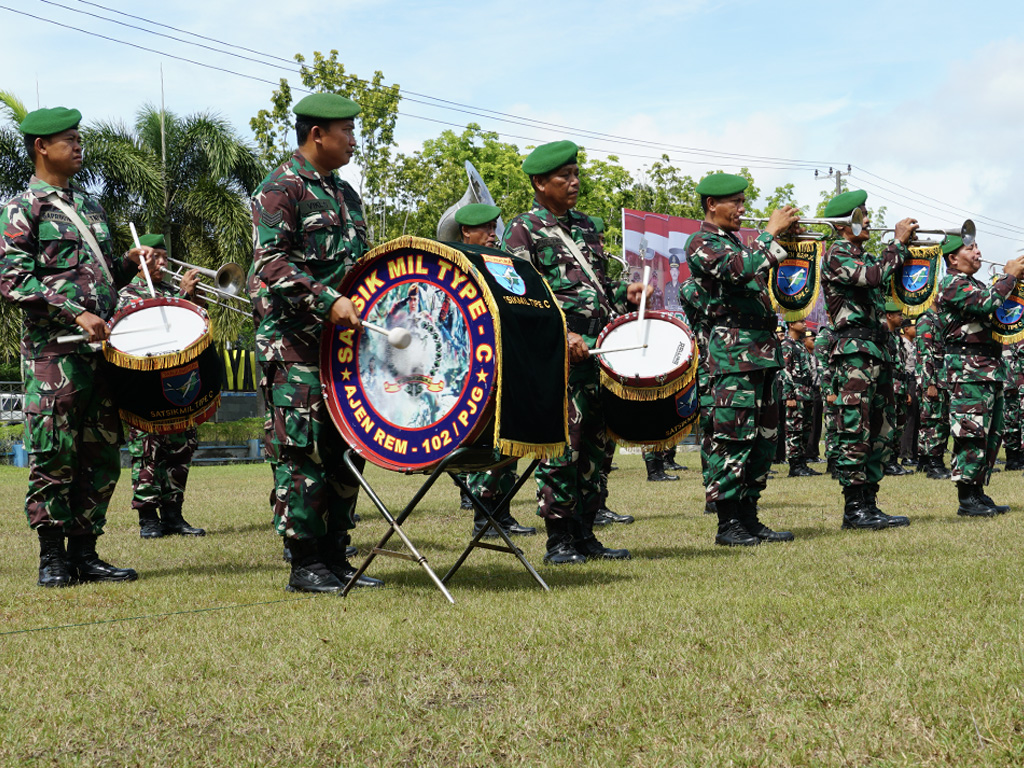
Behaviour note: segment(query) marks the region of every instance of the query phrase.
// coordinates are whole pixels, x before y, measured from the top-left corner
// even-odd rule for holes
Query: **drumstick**
[[[643,323],[645,318],[646,296],[646,289],[650,276],[651,269],[649,265],[645,265],[644,269],[643,278],[641,298],[639,308],[639,313],[638,338],[642,344],[644,340],[644,328]],[[646,343],[642,345],[646,348]]]
[[[412,339],[411,333],[406,328],[396,327],[389,330],[385,328],[366,321],[362,321],[362,326],[368,330],[387,336],[388,343],[399,349],[404,349],[408,347]]]
[[[129,335],[129,334],[167,330],[162,326],[150,326],[116,331],[117,336]],[[88,341],[89,337],[87,333],[61,336],[56,339],[57,343],[69,343],[79,341]],[[116,334],[111,332],[110,336],[112,337]]]
[[[88,341],[90,338],[88,334],[82,333],[84,334],[77,334],[65,335],[57,337],[56,343],[60,344],[77,342],[82,341]],[[102,342],[97,341],[89,345],[95,348],[99,348],[102,346]]]
[[[140,263],[150,293],[153,298],[157,298],[153,282],[144,256],[140,255]],[[136,248],[141,249],[142,247],[133,221],[128,223]],[[161,318],[164,323],[164,327],[166,331],[170,332],[170,326],[163,308],[161,305],[160,310]]]
[[[589,351],[589,355],[600,355],[617,352],[648,348],[646,344],[611,348],[602,348],[594,349]]]

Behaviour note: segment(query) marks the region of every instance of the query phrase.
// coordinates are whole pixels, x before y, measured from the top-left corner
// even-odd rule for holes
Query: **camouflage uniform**
[[[566,317],[568,331],[581,335],[589,348],[595,345],[597,336],[616,310],[625,311],[627,282],[607,280],[604,271],[605,260],[597,231],[589,217],[572,210],[562,217],[556,217],[535,201],[532,210],[511,220],[504,233],[502,247],[517,257],[531,261],[548,283]],[[601,469],[606,457],[605,425],[600,398],[599,366],[594,356],[571,365],[568,385],[569,455],[541,463],[535,473],[538,485],[539,515],[546,519],[570,519],[575,516],[584,522],[592,521],[602,504]],[[577,244],[597,279],[596,285],[580,266],[555,229],[560,228]]]
[[[930,466],[934,464],[944,465],[944,457],[949,437],[950,424],[949,413],[949,381],[945,371],[945,347],[942,330],[933,304],[918,320],[916,337],[918,382],[921,407],[919,438],[919,455]],[[938,396],[933,400],[927,396],[928,387],[935,385]]]
[[[777,319],[768,298],[768,271],[786,256],[769,232],[758,235],[753,248],[746,248],[735,236],[706,221],[686,244],[687,260],[696,286],[707,295],[706,312],[708,326],[706,354],[709,380],[710,417],[706,501],[718,503],[721,518],[723,503],[755,505],[765,486],[778,439],[779,412],[773,389],[777,372],[781,365],[780,346],[775,333]]]
[[[783,368],[780,374],[782,401],[795,400],[797,405],[791,407],[787,403],[785,412],[786,416],[786,458],[791,463],[799,463],[805,460],[805,448],[813,410],[815,375],[813,358],[801,339],[797,341],[787,334],[782,341]]]
[[[833,394],[833,370],[828,358],[830,349],[834,339],[834,333],[831,325],[826,323],[822,325],[815,339],[815,357],[820,373],[820,387],[825,396],[823,402],[825,449],[826,458],[830,469],[834,468],[838,453],[837,449],[838,415],[837,404],[828,402],[828,395]]]
[[[157,514],[161,508],[172,514],[180,513],[192,458],[198,444],[198,429],[193,427],[181,432],[166,434],[152,434],[129,426],[126,445],[132,457],[132,477],[133,495],[131,506],[143,517]],[[120,291],[118,310],[128,305],[131,301],[151,297],[144,276],[140,275]],[[185,297],[178,287],[162,279],[153,285],[157,297]]]
[[[893,384],[893,402],[888,407],[886,419],[892,426],[886,443],[883,464],[895,463],[899,456],[899,448],[907,422],[909,409],[908,398],[911,394],[913,383],[911,363],[903,337],[898,330],[889,332],[886,342],[888,357],[890,361],[890,374]]]
[[[709,455],[711,450],[713,392],[711,391],[708,356],[708,342],[710,335],[707,310],[707,294],[691,276],[682,283],[679,292],[679,299],[696,339],[698,359],[697,377],[700,409],[699,424],[701,439],[701,456],[703,481],[705,488],[710,484],[707,472]]]
[[[843,486],[877,486],[883,475],[882,464],[893,426],[886,414],[892,412],[894,401],[891,361],[887,349],[888,331],[885,327],[884,292],[896,265],[907,253],[906,247],[897,241],[890,243],[878,259],[864,252],[862,246],[840,239],[830,247],[823,262],[822,279],[825,298],[834,336],[829,355],[829,363],[833,368],[832,392],[837,395],[837,449],[836,468]]]
[[[322,177],[299,151],[265,178],[253,196],[254,254],[250,285],[257,289],[255,307],[257,357],[263,370],[261,385],[268,406],[264,444],[274,474],[275,490],[273,498],[275,529],[289,539],[319,539],[330,533],[344,534],[351,526],[359,486],[345,469],[341,457],[347,447],[328,415],[320,381],[319,352],[321,335],[335,301],[343,296],[337,291],[344,274],[367,249],[362,203],[353,188],[334,174]]]
[[[1006,274],[989,287],[973,277],[950,268],[941,281],[935,305],[939,326],[944,329],[946,375],[950,382],[950,410],[953,438],[952,481],[980,487],[987,483],[997,454],[1003,426],[1003,383],[1005,376],[1001,346],[992,336],[991,316],[1015,287],[1016,279]]]
[[[1021,428],[1022,410],[1022,400],[1024,380],[1024,342],[1018,342],[1004,346],[1003,356],[1006,372],[1004,391],[1004,429],[1003,438],[1006,454],[1007,470],[1021,469],[1022,432]]]
[[[109,502],[120,473],[119,446],[122,438],[121,421],[112,402],[106,377],[99,374],[103,355],[85,342],[57,343],[58,336],[81,332],[74,320],[85,310],[105,319],[111,318],[117,302],[117,288],[135,276],[138,267],[125,256],[115,259],[105,214],[99,203],[78,188],[58,189],[33,176],[28,189],[7,203],[0,215],[0,295],[19,304],[25,313],[21,346],[23,379],[25,384],[25,443],[31,460],[25,513],[32,528],[60,526],[67,535],[101,535]],[[62,198],[86,221],[99,244],[109,277],[72,223],[52,202],[52,195]]]

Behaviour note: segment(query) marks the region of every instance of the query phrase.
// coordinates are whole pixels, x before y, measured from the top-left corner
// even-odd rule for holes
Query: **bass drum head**
[[[391,346],[386,336],[365,329],[358,331],[332,326],[324,332],[321,370],[329,411],[343,437],[355,450],[377,466],[400,471],[415,471],[434,466],[457,448],[470,445],[491,421],[496,367],[496,331],[493,314],[485,310],[484,290],[473,274],[465,272],[436,252],[447,247],[429,240],[430,251],[412,246],[380,253],[377,248],[347,274],[340,290],[354,301],[361,319],[388,329],[403,328],[411,332],[411,342],[404,350]]]
[[[597,341],[597,348],[616,348],[647,344],[646,348],[614,352],[599,356],[599,363],[606,374],[620,383],[636,387],[655,386],[677,378],[689,369],[695,350],[695,341],[692,333],[685,323],[670,312],[654,310],[646,314],[642,336],[637,313],[631,313],[616,319],[603,330]]]
[[[201,339],[208,329],[208,321],[196,306],[186,301],[170,303],[148,300],[142,300],[128,305],[112,319],[107,344],[123,354],[142,357],[182,351]]]

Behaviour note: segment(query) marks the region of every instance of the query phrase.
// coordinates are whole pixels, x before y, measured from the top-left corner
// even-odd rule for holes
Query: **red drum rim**
[[[668,382],[673,382],[688,372],[694,363],[695,355],[667,373],[654,376],[627,376],[613,370],[606,362],[603,355],[597,357],[602,372],[611,379],[624,386],[635,388],[646,388],[661,387]],[[696,339],[690,327],[672,312],[664,310],[650,310],[645,312],[645,320],[657,320],[670,323],[681,329],[690,341],[695,354],[697,350]],[[609,333],[622,325],[639,320],[639,312],[633,312],[617,318],[604,327],[598,337],[595,349],[600,349]]]

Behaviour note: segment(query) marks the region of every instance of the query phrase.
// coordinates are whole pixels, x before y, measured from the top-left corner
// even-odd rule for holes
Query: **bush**
[[[249,440],[263,437],[263,418],[255,417],[231,422],[207,422],[199,426],[199,442],[227,445],[237,445],[245,443]]]

